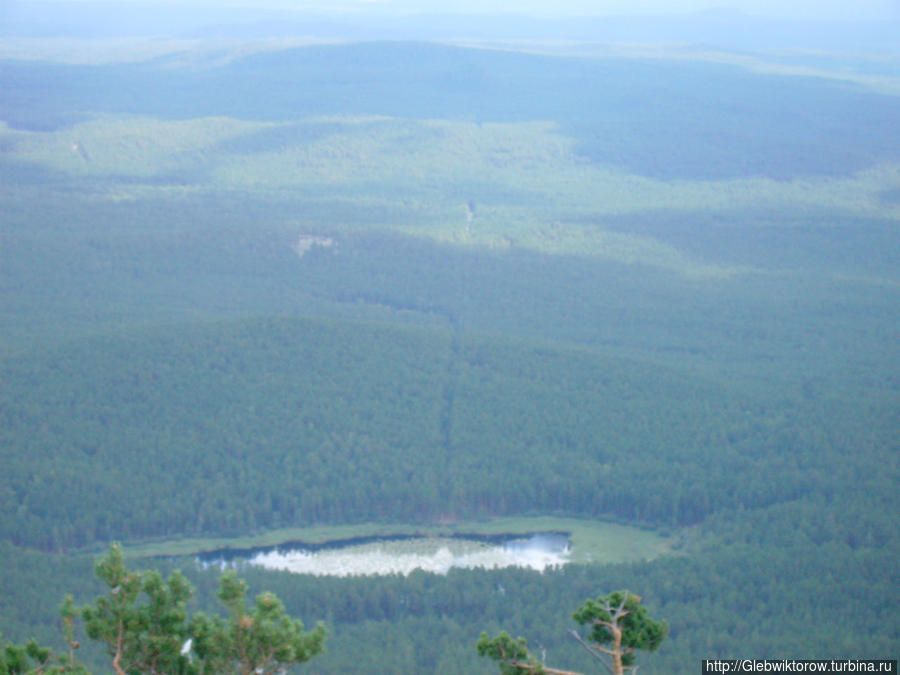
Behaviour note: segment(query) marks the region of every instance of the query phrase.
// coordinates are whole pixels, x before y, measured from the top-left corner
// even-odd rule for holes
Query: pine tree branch
[[[593,646],[589,645],[575,629],[570,631],[573,636],[591,655],[602,663],[611,674],[613,671],[612,667],[596,652],[601,651],[605,653],[612,654],[612,652],[597,645]]]

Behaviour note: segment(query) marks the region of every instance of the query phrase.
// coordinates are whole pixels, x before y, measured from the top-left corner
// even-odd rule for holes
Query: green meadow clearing
[[[476,535],[529,535],[547,532],[566,533],[569,537],[572,550],[570,560],[574,563],[614,563],[650,560],[671,550],[674,539],[647,530],[610,523],[577,519],[548,517],[499,518],[491,520],[434,525],[368,524],[287,528],[255,536],[224,539],[205,538],[130,544],[126,552],[132,558],[175,557],[195,555],[199,553],[233,549],[250,549],[259,547],[274,546],[288,542],[301,542],[305,544],[338,544],[344,540],[401,535],[437,537]]]

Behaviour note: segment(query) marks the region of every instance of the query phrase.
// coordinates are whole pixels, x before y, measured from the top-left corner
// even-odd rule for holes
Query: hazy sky
[[[196,39],[207,38],[258,39],[301,36],[310,39],[371,40],[376,39],[419,40],[500,39],[588,40],[614,42],[675,42],[738,49],[802,48],[835,51],[864,51],[900,53],[900,0],[0,0],[0,36],[81,39],[108,38]],[[521,22],[503,18],[503,14],[520,15]],[[457,15],[449,19],[433,18],[435,14]],[[582,21],[580,17],[601,17],[600,21]],[[616,21],[603,21],[602,17],[626,17]]]
[[[342,4],[361,6],[425,10],[487,12],[500,11],[548,15],[569,14],[623,14],[650,13],[654,14],[677,13],[723,8],[761,15],[814,18],[823,16],[852,18],[900,16],[900,0],[532,0],[344,0]],[[293,2],[274,0],[262,0],[262,4],[269,2],[285,7],[303,4],[308,6],[325,7],[336,3],[308,1]]]
[[[598,15],[655,14],[682,13],[713,9],[729,9],[757,15],[804,18],[900,18],[900,0],[258,0],[254,2],[246,0],[92,0],[92,2],[124,4],[131,3],[166,5],[172,8],[207,7],[212,11],[223,6],[265,9],[287,9],[329,11],[344,11],[358,9],[411,12],[520,13],[549,16],[581,14]],[[36,0],[0,0],[0,9],[33,4]],[[55,0],[73,2],[81,0]]]

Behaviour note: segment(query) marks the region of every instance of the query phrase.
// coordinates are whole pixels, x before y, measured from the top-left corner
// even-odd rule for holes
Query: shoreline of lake
[[[237,567],[246,565],[318,576],[373,576],[399,574],[407,575],[416,570],[445,575],[451,569],[522,567],[543,571],[549,568],[557,568],[570,562],[571,546],[568,532],[542,532],[524,536],[520,534],[468,536],[461,534],[450,537],[414,535],[398,535],[387,537],[361,537],[350,540],[335,541],[311,546],[287,544],[238,550],[229,549],[198,555],[195,559],[200,566]]]

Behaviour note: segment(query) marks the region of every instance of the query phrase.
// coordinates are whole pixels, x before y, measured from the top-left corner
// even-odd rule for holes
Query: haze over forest
[[[497,667],[475,653],[478,634],[504,629],[541,647],[551,666],[589,673],[598,667],[569,635],[572,610],[586,598],[628,587],[671,629],[659,652],[640,656],[640,673],[695,673],[704,658],[896,658],[900,644],[898,466],[900,411],[900,12],[894,2],[826,3],[553,3],[266,2],[259,5],[60,0],[0,3],[0,540],[0,631],[4,640],[63,646],[57,609],[66,592],[83,603],[100,592],[91,567],[111,541],[121,542],[132,566],[183,571],[197,590],[190,609],[212,611],[219,570],[195,562],[199,553],[304,542],[314,547],[412,537],[566,536],[572,562],[542,571],[516,567],[336,577],[243,566],[250,589],[275,591],[291,615],[328,625],[327,649],[296,672],[352,674],[368,663],[387,673],[492,673]],[[83,640],[82,657],[97,673],[109,671],[101,652]]]

